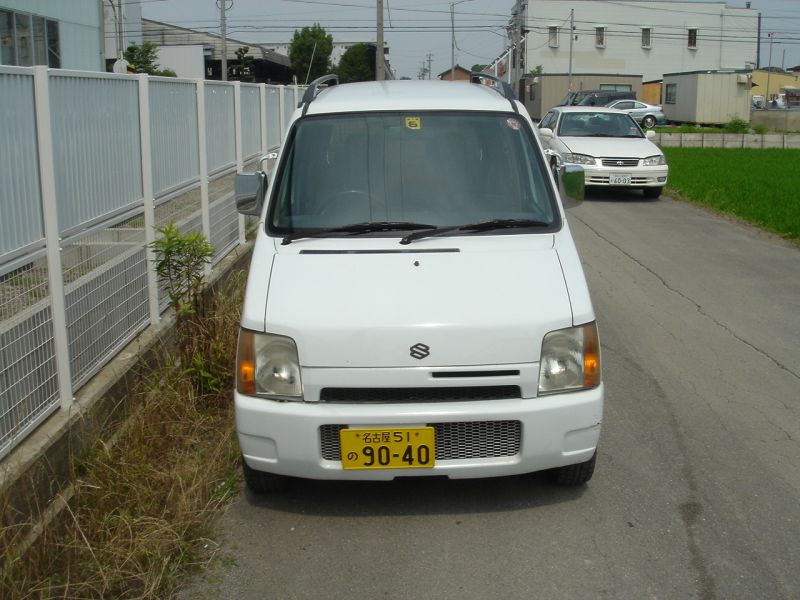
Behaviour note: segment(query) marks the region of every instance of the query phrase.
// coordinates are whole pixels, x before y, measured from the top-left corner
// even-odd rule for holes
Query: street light
[[[458,0],[454,2],[450,2],[451,26],[451,81],[455,81],[455,44],[454,21],[454,9],[455,5],[471,1],[474,0]]]

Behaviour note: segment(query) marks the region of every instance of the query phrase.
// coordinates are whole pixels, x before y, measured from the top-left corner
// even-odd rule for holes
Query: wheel
[[[643,127],[647,129],[653,128],[654,127],[656,123],[656,118],[651,115],[646,115],[643,120]]]
[[[280,492],[285,490],[289,479],[285,476],[269,473],[253,469],[249,467],[242,457],[243,472],[246,485],[251,491],[260,494],[275,492]]]
[[[642,189],[643,193],[646,198],[657,199],[661,194],[663,187],[648,187]]]
[[[576,486],[584,484],[592,478],[595,469],[596,459],[596,450],[591,459],[585,462],[566,466],[555,469],[552,472],[554,484],[565,486]]]

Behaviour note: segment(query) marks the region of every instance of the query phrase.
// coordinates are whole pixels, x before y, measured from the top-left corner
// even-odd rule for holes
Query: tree
[[[485,64],[476,64],[472,65],[471,70],[473,72],[481,72],[489,65]]]
[[[143,42],[140,46],[133,41],[124,52],[124,59],[134,68],[135,72],[158,76],[176,77],[175,72],[170,69],[160,69],[160,65],[156,61],[158,57],[158,47],[154,44],[150,42]]]
[[[538,65],[536,66],[530,70],[530,74],[532,75],[536,75],[544,73],[543,72],[543,67],[542,65]]]
[[[237,80],[245,82],[250,82],[254,81],[253,70],[253,57],[248,55],[249,47],[245,46],[239,48],[234,52],[238,60],[238,64],[233,65],[229,65],[229,80]]]
[[[295,30],[288,52],[292,67],[300,83],[311,81],[330,72],[330,57],[333,47],[333,40],[332,35],[327,34],[324,28],[316,22],[312,27],[304,27],[299,31]]]
[[[375,53],[374,48],[362,43],[354,45],[347,49],[340,60],[337,70],[340,82],[345,83],[364,81],[371,81],[375,80]]]

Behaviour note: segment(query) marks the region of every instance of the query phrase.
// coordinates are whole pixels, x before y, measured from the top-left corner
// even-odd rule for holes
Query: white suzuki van
[[[554,179],[530,118],[507,84],[416,81],[389,81],[340,85],[329,75],[310,85],[291,121],[274,170],[237,175],[236,200],[240,213],[260,216],[248,280],[239,337],[235,399],[236,424],[247,486],[258,493],[282,489],[289,478],[387,480],[403,476],[491,477],[550,470],[558,484],[577,485],[588,481],[594,471],[603,407],[599,341],[592,304],[563,206],[583,199],[583,172],[577,165],[562,166]]]

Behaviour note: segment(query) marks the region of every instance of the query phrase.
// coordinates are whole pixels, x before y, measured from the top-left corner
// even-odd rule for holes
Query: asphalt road
[[[540,475],[475,481],[405,480],[384,484],[299,482],[286,494],[259,498],[243,492],[218,524],[222,542],[212,569],[182,592],[183,598],[476,598],[750,599],[800,598],[800,249],[677,201],[643,201],[638,194],[596,194],[570,213],[570,223],[584,263],[600,325],[607,401],[597,472],[587,487],[558,489]]]

